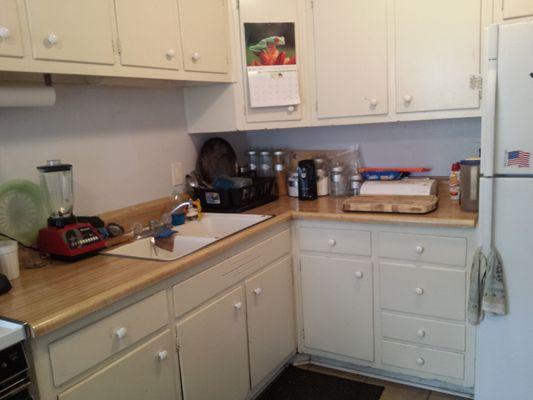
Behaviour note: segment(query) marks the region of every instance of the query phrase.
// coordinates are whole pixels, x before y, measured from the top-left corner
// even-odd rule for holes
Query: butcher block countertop
[[[249,213],[274,215],[273,218],[217,242],[179,260],[166,262],[104,256],[97,256],[75,263],[54,262],[50,265],[40,269],[22,269],[20,278],[12,281],[13,288],[10,292],[0,297],[0,316],[27,322],[34,338],[51,332],[140,291],[174,276],[231,248],[246,239],[281,223],[294,219],[301,219],[369,223],[400,224],[462,228],[475,228],[477,221],[477,213],[462,212],[457,203],[449,200],[445,191],[441,190],[439,209],[425,215],[360,213],[344,213],[341,209],[344,198],[325,197],[314,201],[303,202],[293,198],[283,197],[277,201],[250,211]],[[152,214],[160,214],[165,203],[161,200],[103,215],[104,220],[121,222],[127,226],[126,214],[143,215],[146,219]]]

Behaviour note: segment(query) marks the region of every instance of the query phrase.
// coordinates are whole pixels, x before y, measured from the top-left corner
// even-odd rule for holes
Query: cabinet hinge
[[[116,48],[118,54],[121,55],[121,43],[119,39],[117,39]]]
[[[317,100],[315,103],[315,111],[318,112],[319,110],[319,105]]]
[[[302,339],[305,343],[305,330],[302,329]]]
[[[470,88],[473,90],[482,90],[483,88],[483,80],[482,76],[478,75],[471,75],[470,78]]]
[[[240,0],[236,0],[236,10],[239,10],[240,8]]]
[[[181,347],[177,333],[176,332],[175,343],[176,347],[174,348],[176,348],[176,352],[179,352],[181,348]]]
[[[311,10],[312,9],[314,9],[314,0],[311,0],[310,3]]]

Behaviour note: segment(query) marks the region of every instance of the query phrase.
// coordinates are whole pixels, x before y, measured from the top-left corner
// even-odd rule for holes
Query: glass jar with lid
[[[257,170],[258,162],[258,158],[257,151],[255,150],[250,150],[246,152],[246,156],[250,173],[255,173]]]
[[[270,151],[265,150],[261,150],[259,154],[259,166],[257,175],[260,177],[269,177],[273,176],[272,156],[271,155]]]
[[[361,174],[357,173],[356,173],[352,175],[351,174],[349,181],[349,194],[353,196],[357,196],[360,195],[361,188],[363,179]]]
[[[330,185],[330,194],[333,196],[345,196],[347,191],[347,181],[344,166],[339,163],[335,163],[331,168],[330,176],[331,180]]]

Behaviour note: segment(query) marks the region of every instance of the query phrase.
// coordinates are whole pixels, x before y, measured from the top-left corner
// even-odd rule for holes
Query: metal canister
[[[362,175],[357,173],[350,176],[349,183],[349,188],[350,194],[354,196],[358,196],[360,193],[361,188],[362,184],[362,179],[363,181]]]
[[[470,159],[462,160],[460,164],[460,206],[463,211],[477,212],[479,207],[480,159],[476,158],[474,159]]]

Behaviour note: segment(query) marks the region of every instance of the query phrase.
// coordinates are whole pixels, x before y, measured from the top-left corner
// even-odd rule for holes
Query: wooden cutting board
[[[414,196],[370,195],[352,196],[343,202],[343,211],[364,212],[406,213],[413,214],[423,214],[428,213],[436,209],[438,205],[438,197],[433,195],[429,196]]]

